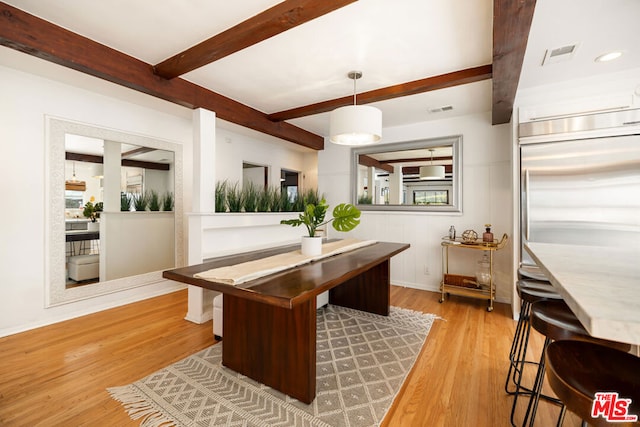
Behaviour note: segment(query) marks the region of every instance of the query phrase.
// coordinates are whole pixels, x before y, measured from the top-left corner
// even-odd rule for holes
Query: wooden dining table
[[[637,345],[640,345],[640,244],[630,247],[601,247],[528,242],[524,247],[543,271],[588,332],[594,337]]]
[[[325,291],[329,291],[329,303],[382,315],[390,315],[390,258],[410,247],[406,243],[377,242],[370,245],[236,285],[230,285],[195,277],[196,274],[220,267],[231,266],[299,249],[299,245],[281,247],[215,258],[202,264],[165,271],[162,277],[223,293],[223,334],[222,365],[306,403],[311,403],[316,396],[316,297]]]

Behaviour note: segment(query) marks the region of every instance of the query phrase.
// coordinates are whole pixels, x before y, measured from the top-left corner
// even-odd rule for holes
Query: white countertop
[[[586,329],[594,337],[640,345],[640,244],[636,247],[617,248],[537,243],[529,243],[524,246],[548,277]]]

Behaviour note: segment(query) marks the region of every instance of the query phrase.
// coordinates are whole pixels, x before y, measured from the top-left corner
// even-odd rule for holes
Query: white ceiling
[[[93,155],[96,156],[104,156],[104,140],[85,136],[70,134],[65,134],[65,151],[69,153]],[[125,157],[129,160],[133,160],[160,163],[173,163],[173,152],[164,150],[154,149],[133,154],[129,153],[141,148],[140,146],[123,143],[120,143],[120,150],[121,154],[129,154]]]
[[[366,91],[492,63],[492,26],[493,2],[489,0],[361,0],[186,74],[183,78],[266,113],[271,113],[352,94],[353,82],[346,75],[350,70],[362,70],[364,75],[357,83],[358,92]],[[8,0],[11,5],[151,64],[156,64],[278,3],[274,0],[136,0],[111,0],[107,2],[80,0]],[[538,0],[532,26],[519,89],[590,76],[640,68],[640,50],[637,21],[640,16],[640,0]],[[491,79],[471,84],[373,103],[383,111],[383,127],[390,127],[428,120],[491,111],[492,95]],[[571,61],[540,67],[545,50],[579,42],[579,47]],[[289,121],[295,125],[320,135],[328,134],[328,112]],[[603,64],[593,62],[595,57],[610,50],[622,50],[625,54],[615,62]],[[452,105],[453,111],[430,114],[428,109]]]

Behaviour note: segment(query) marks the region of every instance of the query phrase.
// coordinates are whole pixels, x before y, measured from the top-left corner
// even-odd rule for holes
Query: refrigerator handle
[[[524,210],[525,219],[524,217],[525,225],[525,239],[529,242],[530,236],[530,219],[529,217],[530,213],[529,190],[529,170],[525,168],[524,175],[524,205],[525,212]]]

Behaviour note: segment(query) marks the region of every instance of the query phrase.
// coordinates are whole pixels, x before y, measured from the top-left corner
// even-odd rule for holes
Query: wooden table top
[[[164,278],[217,291],[282,307],[289,308],[308,300],[357,275],[409,248],[409,244],[381,242],[377,243],[281,272],[243,283],[236,286],[218,283],[193,277],[195,274],[215,268],[237,264],[299,249],[299,244],[291,245],[216,258],[202,264],[170,270],[162,272]]]
[[[538,243],[527,243],[525,247],[559,292],[586,329],[594,337],[633,344],[640,344],[640,245],[628,248],[600,247]]]

